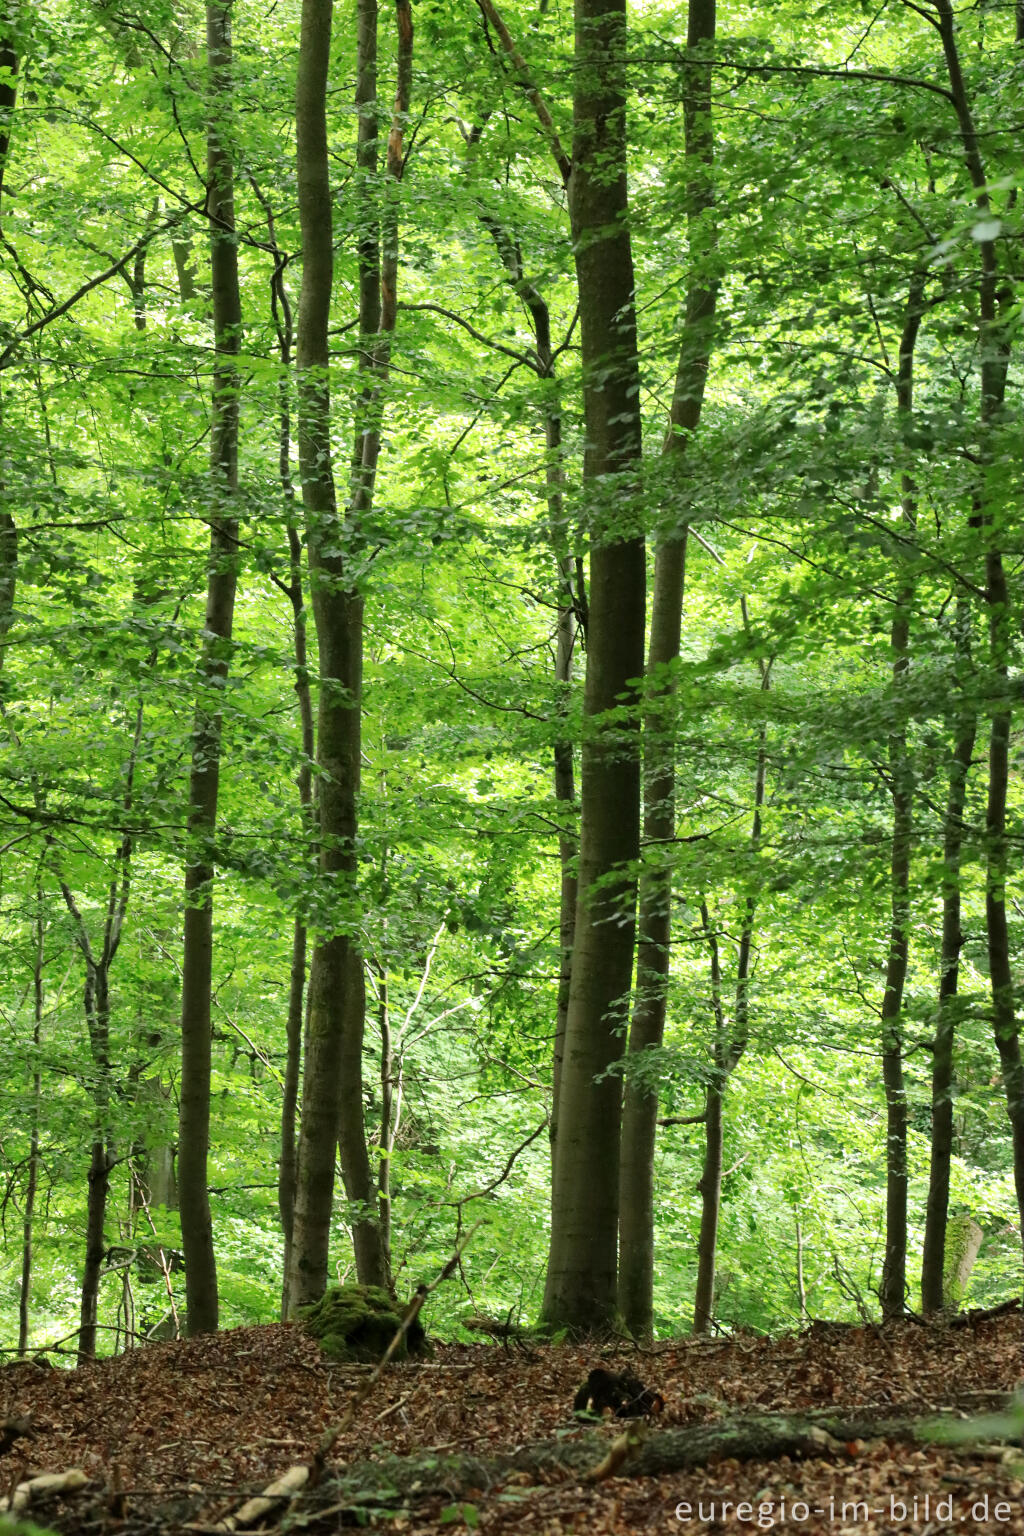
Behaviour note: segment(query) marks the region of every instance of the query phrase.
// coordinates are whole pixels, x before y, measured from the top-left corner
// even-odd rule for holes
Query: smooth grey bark
[[[985,594],[989,620],[989,660],[993,682],[999,690],[990,724],[986,816],[986,929],[994,1030],[1010,1126],[1019,1227],[1024,1248],[1024,1070],[1015,1005],[1006,900],[1010,853],[1006,822],[1012,712],[1009,670],[1014,648],[1014,622],[997,513],[989,478],[992,464],[992,443],[1003,421],[1015,296],[1014,284],[1004,281],[994,238],[978,239],[979,277],[977,292],[978,351],[980,356],[982,452],[974,522],[983,535],[985,554]],[[934,0],[951,94],[958,121],[962,157],[974,192],[974,202],[983,222],[991,227],[993,208],[978,133],[960,61],[952,0]],[[1024,23],[1019,7],[1016,12],[1016,42],[1024,42]]]
[[[974,709],[967,705],[959,723],[950,762],[943,835],[943,908],[937,1026],[932,1049],[931,1090],[931,1136],[929,1182],[922,1260],[921,1303],[925,1316],[944,1308],[944,1270],[953,1138],[954,1044],[957,1024],[960,957],[963,940],[961,917],[961,869],[967,784],[974,753],[977,719]],[[959,604],[957,650],[965,658],[968,651],[970,615],[966,603]]]
[[[639,724],[636,685],[642,673],[645,619],[645,549],[638,500],[641,463],[640,391],[626,166],[625,100],[626,0],[577,0],[574,91],[574,144],[569,197],[579,294],[586,440],[583,473],[590,538],[588,639],[582,756],[579,894],[559,1106],[558,1154],[555,1161],[551,1237],[543,1309],[546,1322],[579,1330],[607,1330],[616,1320],[619,1151],[621,1078],[608,1070],[623,1054],[633,963],[640,814]]]
[[[881,1015],[881,1059],[886,1108],[886,1210],[885,1245],[880,1290],[883,1318],[902,1317],[906,1304],[907,1205],[909,1182],[907,1143],[909,1117],[903,1065],[904,1042],[903,1001],[909,958],[910,926],[910,888],[915,780],[903,716],[903,694],[910,665],[910,625],[914,593],[913,581],[904,580],[897,595],[890,635],[893,695],[898,724],[890,733],[888,747],[893,820],[890,865],[890,927]],[[923,311],[924,273],[917,271],[911,280],[899,350],[896,384],[897,415],[905,436],[913,414],[914,356]],[[917,490],[911,475],[905,470],[902,476],[902,519],[909,538],[915,537],[917,525]]]
[[[674,663],[679,657],[686,554],[686,530],[661,540],[656,551],[647,666],[644,723],[644,864],[640,878],[635,1001],[630,1030],[628,1068],[624,1092],[621,1137],[618,1303],[624,1323],[637,1338],[650,1336],[653,1314],[654,1238],[654,1160],[658,1107],[657,1082],[643,1071],[643,1053],[661,1046],[664,1034],[670,965],[672,866],[667,854],[675,837]],[[664,452],[666,469],[679,462],[700,422],[709,367],[719,278],[709,264],[714,258],[714,146],[711,107],[711,68],[700,56],[715,41],[716,0],[691,0],[688,19],[685,111],[684,116],[690,262],[682,338]]]
[[[222,694],[229,672],[238,560],[238,485],[239,389],[236,359],[240,349],[242,320],[235,232],[233,163],[224,127],[233,87],[230,0],[213,0],[206,13],[210,98],[207,138],[208,203],[215,358],[212,397],[209,528],[210,538],[204,631],[197,671],[198,696],[194,718],[190,775],[182,975],[182,1050],[179,1122],[178,1178],[189,1335],[215,1331],[218,1324],[217,1278],[207,1180],[210,1129],[211,1001],[213,950],[213,843],[216,832],[222,738]]]

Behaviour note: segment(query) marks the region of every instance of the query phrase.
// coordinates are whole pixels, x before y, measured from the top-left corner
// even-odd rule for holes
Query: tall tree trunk
[[[706,901],[701,904],[702,923],[711,948],[711,998],[715,1029],[712,1051],[712,1076],[708,1087],[705,1115],[705,1154],[698,1189],[702,1200],[698,1245],[693,1331],[700,1335],[710,1331],[714,1317],[717,1244],[721,1204],[722,1160],[724,1141],[724,1110],[729,1081],[747,1046],[749,1035],[749,987],[752,965],[754,925],[758,899],[752,890],[746,895],[737,958],[733,1021],[731,1029],[725,1020],[719,945],[711,927]],[[753,867],[762,838],[762,817],[767,781],[767,730],[762,724],[757,751],[750,841],[752,885],[756,879]],[[770,660],[758,662],[763,693],[770,688],[772,664]],[[748,627],[746,598],[741,599],[744,624]]]
[[[100,1284],[107,1244],[104,1232],[110,1172],[115,1157],[110,1136],[110,1094],[112,1081],[109,1048],[109,958],[105,950],[98,962],[86,950],[86,977],[84,993],[84,1006],[91,1051],[93,1115],[93,1138],[88,1169],[85,1255],[81,1290],[78,1364],[95,1358]],[[85,929],[79,926],[80,943]]]
[[[549,306],[537,286],[526,276],[519,244],[492,214],[481,207],[480,220],[493,239],[509,283],[526,308],[533,328],[537,376],[541,380],[546,458],[545,479],[548,524],[557,567],[558,599],[555,639],[556,709],[560,720],[567,721],[578,628],[586,635],[586,594],[579,562],[570,549],[565,526],[562,413],[556,376]],[[559,902],[559,973],[553,1053],[552,1100],[548,1131],[553,1173],[557,1147],[559,1108],[578,896],[575,773],[573,744],[567,730],[553,744],[553,789],[561,817],[559,828],[560,891]],[[475,145],[480,130],[474,129],[469,141]]]
[[[404,171],[405,132],[412,87],[413,24],[410,0],[395,0],[397,42],[395,98],[387,143],[378,222],[373,209],[373,181],[378,162],[377,97],[377,0],[360,0],[358,35],[357,103],[359,107],[358,151],[364,209],[360,232],[360,329],[364,339],[360,362],[364,380],[359,406],[349,505],[349,523],[358,529],[372,511],[381,446],[381,434],[393,335],[396,326],[401,188]],[[388,1287],[390,1269],[377,1211],[375,1181],[368,1153],[363,1103],[362,1057],[366,1007],[366,984],[362,958],[353,942],[348,966],[347,1003],[341,1043],[341,1094],[338,1144],[345,1192],[356,1213],[351,1226],[357,1273],[361,1282]],[[361,678],[362,601],[353,593],[352,620],[360,632],[359,674]],[[354,712],[354,729],[359,732],[359,714]],[[368,344],[376,323],[377,336]]]
[[[125,830],[113,861],[100,940],[95,948],[81,909],[60,867],[59,856],[52,836],[46,840],[85,966],[83,1007],[90,1052],[92,1112],[92,1139],[88,1180],[85,1257],[82,1280],[78,1356],[79,1364],[95,1357],[98,1302],[106,1244],[104,1230],[110,1171],[115,1161],[115,1146],[112,1129],[111,1102],[116,1084],[110,1050],[110,970],[118,952],[131,891],[133,844],[132,832]],[[121,807],[127,821],[133,806],[135,773],[142,733],[143,715],[141,703],[136,709],[134,730],[123,773]]]
[[[950,762],[948,790],[943,836],[943,911],[937,1024],[932,1056],[931,1085],[931,1138],[929,1184],[923,1246],[921,1287],[922,1311],[927,1315],[943,1309],[943,1286],[953,1135],[954,1040],[956,1031],[960,957],[963,940],[961,924],[961,867],[967,782],[976,739],[976,716],[970,709],[958,724],[956,740]],[[963,603],[957,617],[962,630],[957,647],[966,655],[969,611]]]
[[[0,10],[0,105],[0,206],[1,210],[17,93],[20,63],[18,34],[19,28],[19,5],[16,0],[14,4],[4,4]]]
[[[0,217],[3,210],[3,194],[17,94],[19,59],[16,31],[17,7],[6,5],[0,11],[0,128]],[[4,666],[7,636],[13,620],[18,558],[18,530],[14,517],[5,507],[0,512],[0,674]],[[0,432],[3,428],[3,399],[0,393]],[[5,487],[0,476],[0,492]]]
[[[636,996],[629,1038],[629,1068],[624,1095],[621,1144],[618,1299],[623,1322],[637,1338],[650,1336],[653,1317],[654,1228],[654,1158],[658,1105],[657,1081],[644,1071],[643,1052],[660,1047],[664,1033],[670,964],[672,864],[667,854],[675,834],[674,676],[671,668],[679,655],[687,535],[661,540],[656,553],[647,671],[647,692],[644,722],[644,830],[645,862],[640,879]],[[711,113],[711,67],[699,56],[715,41],[716,0],[690,0],[687,47],[697,58],[688,62],[685,114],[690,270],[681,345],[664,454],[666,470],[675,464],[699,426],[710,359],[719,279],[708,264],[714,254],[713,123]]]
[[[299,438],[314,610],[319,644],[321,684],[317,738],[320,779],[321,874],[332,877],[348,905],[345,930],[319,936],[313,956],[292,1257],[291,1308],[319,1297],[326,1283],[335,1144],[339,1146],[346,1193],[358,1212],[352,1228],[358,1276],[363,1283],[386,1284],[387,1272],[363,1120],[362,1047],[365,1018],[365,981],[356,938],[356,799],[359,781],[363,603],[345,568],[329,437],[328,323],[333,277],[332,226],[326,127],[326,87],[332,11],[329,0],[304,0],[296,99],[299,206],[304,258],[298,334]],[[357,529],[372,507],[381,437],[381,414],[396,315],[398,252],[398,187],[403,171],[404,124],[409,105],[413,31],[409,0],[395,0],[398,29],[398,86],[388,145],[381,264],[377,274],[375,222],[364,220],[360,238],[360,314],[366,382],[361,394],[358,462],[354,462],[347,520]],[[376,100],[377,0],[359,0],[357,35],[358,156],[364,204],[377,162]]]
[[[276,261],[271,284],[272,315],[277,335],[281,370],[278,418],[278,472],[285,508],[289,557],[288,582],[275,579],[289,601],[292,611],[294,670],[302,755],[297,781],[301,821],[305,832],[313,833],[315,816],[311,765],[315,754],[315,733],[307,645],[307,619],[303,575],[303,551],[296,515],[296,499],[291,467],[291,373],[294,339],[293,310],[284,280],[286,260],[278,246],[272,207],[253,181],[253,187],[266,212],[269,245]],[[289,990],[286,1021],[286,1054],[281,1106],[281,1149],[278,1178],[278,1203],[284,1241],[281,1315],[284,1320],[290,1316],[289,1291],[297,1167],[297,1119],[306,1001],[308,931],[304,917],[297,911],[293,921]]]
[[[559,828],[559,971],[552,1064],[552,1097],[549,1134],[553,1192],[560,1119],[559,1111],[570,995],[578,892],[577,862],[578,838],[575,831],[576,803],[574,752],[572,743],[567,734],[554,742],[553,783],[555,798],[562,816]],[[556,636],[555,681],[560,694],[557,707],[563,720],[568,714],[577,624],[577,608],[563,599],[559,603]],[[560,418],[549,416],[547,427],[549,455],[560,454]],[[573,564],[567,556],[558,560],[563,583],[573,581]],[[549,462],[549,511],[554,498],[561,504],[561,481],[555,493],[550,486],[553,465]]]
[[[1006,824],[1012,714],[1009,668],[1014,645],[1014,623],[1001,544],[1001,504],[1004,493],[994,487],[1000,478],[992,473],[993,445],[1005,416],[1004,404],[1015,310],[1013,284],[1002,283],[996,242],[991,236],[977,240],[980,267],[977,309],[981,383],[981,424],[982,448],[975,521],[985,540],[986,601],[989,613],[989,656],[995,702],[989,735],[989,775],[986,814],[986,924],[994,1035],[999,1056],[1010,1127],[1019,1228],[1024,1247],[1024,1071],[1015,1003],[1006,904],[1009,851]],[[974,190],[975,205],[981,217],[980,231],[992,227],[993,207],[978,134],[960,62],[952,0],[934,0],[954,107],[957,115],[963,159]],[[1019,6],[1016,11],[1016,42],[1024,42],[1024,22]]]
[[[397,1126],[396,1109],[396,1068],[398,1064],[395,1051],[391,1024],[389,987],[386,963],[376,967],[378,1024],[381,1040],[380,1080],[381,1092],[381,1112],[377,1183],[377,1196],[382,1246],[387,1267],[388,1289],[393,1293],[391,1262],[391,1194],[392,1158],[396,1141]]]
[[[33,971],[33,1052],[30,1144],[22,1226],[22,1246],[19,1303],[18,1355],[23,1358],[27,1353],[29,1333],[35,1202],[38,1184],[40,1142],[39,1133],[39,1118],[41,1095],[40,1051],[43,1010],[43,971],[45,955],[45,927],[43,915],[43,891],[38,887],[35,894],[35,949]]]
[[[81,1290],[79,1337],[77,1361],[80,1365],[96,1357],[98,1305],[103,1263],[107,1247],[104,1229],[112,1157],[105,1138],[99,1137],[92,1144],[88,1174],[85,1257]]]
[[[92,1115],[92,1138],[88,1176],[85,1254],[81,1292],[78,1363],[95,1358],[99,1288],[106,1245],[104,1230],[110,1170],[115,1162],[110,1109],[114,1081],[110,1051],[110,1017],[109,972],[119,946],[131,885],[132,838],[125,832],[114,862],[114,871],[109,884],[101,945],[94,949],[83,914],[57,862],[59,884],[85,964],[83,1007],[90,1052]],[[141,733],[141,710],[137,713],[135,734],[125,774],[123,804],[126,813],[131,809],[135,764]],[[53,859],[58,861],[52,840],[47,840]]]
[[[720,1215],[724,1128],[724,1098],[727,1082],[727,1030],[722,1000],[720,955],[717,937],[711,927],[709,911],[706,902],[701,902],[700,912],[710,951],[711,979],[711,1001],[715,1027],[712,1051],[712,1071],[706,1094],[705,1120],[705,1149],[698,1189],[701,1199],[701,1217],[698,1240],[693,1332],[703,1335],[710,1331],[713,1320],[717,1239]]]
[[[335,877],[339,896],[351,899],[354,870],[355,801],[358,766],[358,674],[350,654],[350,599],[338,544],[340,532],[331,455],[328,326],[333,277],[332,225],[326,126],[326,88],[331,35],[332,0],[303,0],[296,96],[298,195],[303,257],[297,341],[298,434],[301,482],[307,529],[312,603],[319,641],[320,690],[317,759],[325,778],[320,793],[322,875]],[[340,1042],[336,1011],[347,973],[350,938],[345,934],[317,938],[309,983],[307,1043],[303,1073],[303,1107],[299,1139],[288,1302],[291,1312],[321,1295],[326,1283],[337,1129]]]
[[[297,1172],[297,1134],[298,1091],[301,1071],[307,960],[307,927],[299,914],[294,917],[286,1030],[286,1056],[282,1087],[281,1122],[281,1149],[278,1179],[278,1202],[284,1240],[281,1315],[284,1321],[290,1316],[289,1289]]]
[[[890,1319],[903,1315],[906,1303],[907,1204],[909,1183],[907,1146],[908,1110],[903,1065],[904,1035],[902,1013],[909,954],[910,924],[910,880],[913,828],[914,775],[903,719],[889,736],[889,759],[893,813],[890,878],[891,921],[881,1016],[882,1071],[887,1110],[885,1248],[880,1290],[883,1317]],[[900,344],[896,386],[898,417],[905,437],[913,414],[914,353],[922,315],[924,274],[916,271],[911,281]],[[891,629],[892,679],[895,710],[902,717],[902,694],[909,666],[910,621],[914,594],[914,584],[904,581],[898,592]],[[909,538],[915,536],[917,524],[916,487],[908,471],[902,475],[902,517]]]
[[[615,1324],[621,1080],[607,1069],[622,1056],[632,974],[640,819],[640,779],[636,681],[642,673],[645,617],[645,552],[639,504],[641,445],[640,395],[626,165],[625,104],[626,0],[576,0],[573,166],[568,185],[580,303],[585,429],[584,485],[590,532],[588,652],[584,701],[578,906],[559,1107],[558,1154],[555,1162],[551,1239],[543,1311],[547,1323],[587,1330],[605,1330]]]
[[[206,10],[210,100],[207,136],[207,159],[215,358],[212,403],[210,501],[210,542],[204,634],[197,678],[199,693],[195,714],[189,792],[189,861],[186,869],[182,1003],[182,1048],[178,1165],[181,1226],[185,1265],[188,1334],[216,1331],[218,1323],[217,1278],[207,1180],[210,1123],[211,1003],[213,939],[213,843],[216,830],[222,736],[221,697],[228,673],[237,577],[238,537],[237,511],[239,426],[237,357],[241,341],[241,310],[234,214],[234,179],[229,136],[224,131],[233,88],[230,0],[214,0]]]

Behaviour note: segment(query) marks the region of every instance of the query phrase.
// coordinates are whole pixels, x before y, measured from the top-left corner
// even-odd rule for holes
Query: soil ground
[[[853,1416],[921,1419],[944,1409],[970,1418],[999,1409],[1024,1376],[1024,1317],[1018,1312],[959,1327],[814,1325],[803,1334],[776,1338],[686,1339],[645,1350],[438,1344],[432,1362],[390,1366],[329,1458],[325,1486],[336,1471],[388,1455],[491,1455],[582,1433],[571,1413],[573,1394],[594,1363],[629,1369],[665,1395],[664,1428],[713,1423],[738,1415],[835,1410]],[[35,1472],[80,1468],[90,1480],[84,1489],[27,1511],[36,1522],[66,1534],[172,1532],[211,1527],[293,1464],[311,1461],[325,1429],[340,1419],[367,1370],[330,1364],[297,1325],[271,1325],[143,1348],[72,1371],[19,1362],[0,1368],[0,1419],[31,1415],[32,1433],[16,1440],[0,1462],[0,1495]],[[469,1528],[528,1536],[588,1533],[786,1530],[845,1535],[987,1531],[996,1536],[1024,1536],[1024,1454],[987,1445],[983,1427],[977,1443],[941,1445],[867,1437],[809,1459],[763,1462],[722,1459],[695,1470],[652,1477],[617,1475],[591,1485],[547,1471],[537,1480],[522,1472],[453,1499],[436,1491],[363,1514],[362,1521],[415,1536]],[[356,1523],[350,1509],[319,1510],[305,1494],[253,1528],[326,1532]],[[611,1440],[624,1427],[619,1422],[599,1431]]]

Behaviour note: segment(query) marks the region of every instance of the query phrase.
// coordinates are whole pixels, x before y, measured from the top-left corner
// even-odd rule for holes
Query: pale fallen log
[[[89,1478],[81,1469],[70,1469],[64,1472],[40,1474],[16,1485],[13,1493],[0,1499],[0,1513],[15,1512],[23,1510],[33,1501],[43,1496],[76,1491],[87,1485]]]
[[[257,1519],[273,1510],[283,1498],[292,1497],[304,1488],[310,1477],[311,1468],[307,1465],[297,1464],[291,1467],[281,1476],[268,1485],[261,1494],[250,1499],[233,1515],[211,1525],[201,1527],[205,1531],[232,1532],[241,1527],[253,1524]]]

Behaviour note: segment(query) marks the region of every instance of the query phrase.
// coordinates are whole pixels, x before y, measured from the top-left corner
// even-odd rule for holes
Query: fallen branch
[[[617,1474],[628,1460],[637,1452],[643,1441],[644,1435],[644,1427],[642,1421],[637,1421],[629,1426],[627,1430],[613,1440],[604,1458],[586,1474],[585,1481],[596,1482]]]
[[[953,1314],[948,1320],[948,1327],[973,1327],[980,1323],[1021,1309],[1022,1301],[1020,1297],[1015,1297],[1000,1304],[985,1308],[974,1308],[966,1312]]]
[[[70,1469],[63,1472],[41,1474],[18,1484],[10,1495],[0,1498],[0,1513],[19,1512],[39,1498],[47,1495],[77,1491],[88,1484],[89,1477],[81,1469]]]
[[[438,1496],[449,1502],[469,1496],[472,1489],[490,1491],[513,1480],[524,1487],[524,1474],[536,1484],[593,1482],[614,1475],[627,1465],[629,1476],[648,1477],[687,1471],[724,1458],[740,1461],[777,1461],[780,1457],[841,1459],[859,1454],[864,1440],[886,1439],[933,1445],[941,1428],[956,1424],[963,1433],[964,1420],[954,1415],[889,1418],[854,1411],[845,1415],[834,1412],[794,1416],[751,1415],[666,1430],[621,1449],[622,1435],[611,1441],[598,1430],[524,1447],[516,1452],[485,1457],[468,1453],[439,1458],[436,1453],[386,1458],[354,1464],[323,1483],[318,1495],[333,1506],[391,1508]]]

